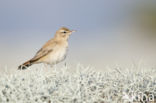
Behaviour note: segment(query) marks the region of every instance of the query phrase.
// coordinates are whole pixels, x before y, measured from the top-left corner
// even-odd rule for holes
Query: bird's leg
[[[54,65],[52,64],[50,64],[50,66],[52,69]]]
[[[65,68],[67,65],[66,61],[64,64]]]
[[[48,68],[48,64],[44,63],[43,63],[45,68]]]

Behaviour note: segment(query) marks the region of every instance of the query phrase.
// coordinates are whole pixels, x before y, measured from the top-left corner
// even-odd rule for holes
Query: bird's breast
[[[65,59],[66,57],[68,48],[66,47],[62,47],[64,48],[58,48],[57,50],[50,54],[50,59],[49,57],[50,61],[50,65],[51,64],[57,63]]]

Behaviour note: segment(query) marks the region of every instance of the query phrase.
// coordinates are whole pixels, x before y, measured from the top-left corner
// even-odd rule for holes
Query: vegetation
[[[0,103],[146,103],[142,101],[152,101],[147,103],[153,103],[156,99],[156,69],[152,69],[133,67],[128,69],[124,68],[123,69],[118,67],[104,72],[96,72],[88,67],[84,67],[79,65],[75,68],[62,67],[60,70],[56,66],[50,74],[45,73],[45,69],[51,69],[43,67],[37,68],[33,68],[23,71],[18,71],[15,73],[10,74],[4,73],[0,76]],[[74,69],[77,71],[70,74],[70,69]]]

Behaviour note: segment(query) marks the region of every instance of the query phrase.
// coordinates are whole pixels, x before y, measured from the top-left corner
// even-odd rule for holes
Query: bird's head
[[[69,29],[65,27],[62,27],[58,30],[57,31],[55,35],[55,37],[59,38],[60,39],[68,40],[69,36],[74,32],[76,31],[72,30],[69,30]]]

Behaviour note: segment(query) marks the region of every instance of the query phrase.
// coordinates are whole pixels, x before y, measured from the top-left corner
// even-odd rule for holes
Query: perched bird
[[[76,31],[73,30],[69,30],[68,28],[64,27],[63,27],[56,31],[56,32],[53,38],[51,39],[47,42],[43,46],[36,54],[33,58],[19,66],[18,68],[19,70],[23,70],[34,64],[43,63],[48,64],[52,66],[55,64],[56,64],[64,60],[66,57],[68,46],[68,39],[70,35],[74,32]]]

